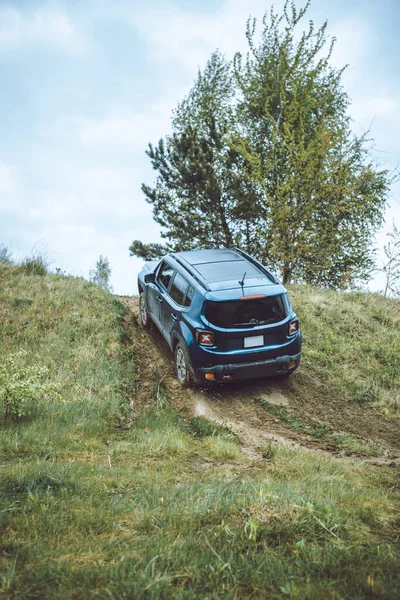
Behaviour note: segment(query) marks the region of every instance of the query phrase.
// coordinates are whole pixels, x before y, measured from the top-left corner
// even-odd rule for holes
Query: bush
[[[46,259],[42,254],[38,254],[24,259],[20,266],[23,272],[28,275],[36,275],[43,276],[48,273],[48,264]]]
[[[41,398],[50,399],[58,396],[58,391],[57,386],[53,383],[43,380],[47,375],[48,371],[46,367],[41,367],[37,365],[22,367],[18,365],[18,361],[22,358],[26,357],[28,352],[21,350],[15,354],[11,354],[5,357],[0,364],[0,399],[4,404],[4,421],[21,419],[26,413],[25,405],[29,401],[37,401]]]

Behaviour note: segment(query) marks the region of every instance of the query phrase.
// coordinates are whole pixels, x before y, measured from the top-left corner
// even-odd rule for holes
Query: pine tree
[[[199,72],[193,88],[176,110],[173,121],[173,133],[165,141],[161,139],[155,148],[150,144],[147,152],[153,167],[158,173],[155,188],[144,184],[142,188],[147,200],[153,207],[154,220],[163,228],[162,236],[170,241],[165,245],[146,245],[137,240],[133,242],[130,248],[132,254],[149,259],[168,250],[178,250],[192,248],[241,246],[250,251],[254,250],[254,222],[262,220],[257,210],[258,185],[243,176],[245,167],[242,155],[234,149],[231,141],[235,125],[234,96],[235,91],[231,65],[226,62],[219,52],[215,52],[211,57],[203,73]]]

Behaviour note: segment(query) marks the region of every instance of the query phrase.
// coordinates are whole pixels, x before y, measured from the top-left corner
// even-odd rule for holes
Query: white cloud
[[[81,126],[79,134],[80,140],[85,144],[115,144],[127,146],[144,151],[151,140],[154,144],[161,137],[170,130],[170,125],[171,113],[176,103],[166,101],[161,104],[150,106],[146,112],[134,113],[129,113],[116,111],[112,114],[101,119],[95,120],[87,120]]]
[[[0,51],[38,43],[49,43],[60,48],[72,54],[80,54],[87,51],[87,42],[68,17],[60,10],[49,7],[39,9],[33,12],[9,7],[0,7]]]
[[[115,245],[115,238],[111,235],[103,235],[96,231],[95,227],[81,224],[78,222],[60,222],[53,224],[43,223],[42,227],[31,232],[27,236],[30,243],[35,245],[36,250],[42,251],[47,254],[51,263],[78,275],[87,275],[89,270],[94,264],[99,254],[107,254],[111,246]]]
[[[141,184],[141,174],[133,168],[115,167],[93,167],[71,163],[67,165],[62,164],[61,159],[49,162],[49,173],[53,172],[57,175],[53,178],[48,175],[43,179],[41,187],[29,194],[28,189],[24,192],[30,199],[30,205],[22,210],[34,221],[45,221],[53,224],[59,222],[77,222],[88,217],[101,216],[105,219],[110,217],[124,219],[131,219],[135,217],[150,217],[151,211],[149,206],[143,199],[143,195],[140,190]]]
[[[352,103],[351,110],[352,115],[357,119],[361,121],[370,120],[380,116],[387,117],[389,116],[397,118],[400,113],[400,97],[394,97],[381,95],[379,96],[372,96],[365,98],[358,98]]]
[[[82,128],[80,132],[80,138],[83,143],[88,144],[94,144],[111,142],[113,143],[127,145],[133,147],[139,147],[143,148],[144,138],[148,139],[155,135],[160,135],[160,129],[157,123],[157,119],[152,119],[150,114],[134,114],[132,115],[117,115],[98,120],[88,121]]]
[[[134,230],[127,230],[116,235],[111,231],[107,234],[100,233],[95,226],[82,225],[78,222],[60,222],[52,226],[48,224],[35,231],[30,232],[25,236],[26,250],[20,253],[20,259],[34,247],[36,252],[43,252],[47,257],[53,270],[58,267],[74,275],[88,277],[90,269],[94,268],[96,262],[100,254],[108,257],[112,270],[111,282],[116,292],[123,294],[131,294],[137,291],[136,281],[137,275],[144,265],[142,260],[129,255],[129,245],[135,237],[140,237],[140,233]]]
[[[359,68],[363,62],[367,53],[370,49],[373,42],[373,36],[369,24],[361,18],[357,17],[343,20],[336,23],[329,27],[328,32],[332,37],[336,37],[336,41],[333,53],[331,59],[331,64],[336,68],[341,68],[349,64],[352,72]]]
[[[211,53],[217,48],[231,58],[236,51],[246,52],[248,48],[245,36],[246,19],[251,15],[261,18],[266,10],[265,2],[258,0],[249,0],[245,2],[239,2],[235,0],[226,0],[212,13],[201,13],[182,10],[170,5],[150,8],[146,5],[145,10],[135,10],[127,19],[130,23],[149,44],[150,55],[154,60],[162,62],[173,59],[192,72],[194,78],[196,74],[196,66],[203,68]],[[279,0],[276,4],[281,5]]]
[[[13,190],[14,186],[14,174],[13,169],[4,163],[0,161],[0,197],[6,194],[8,194]]]

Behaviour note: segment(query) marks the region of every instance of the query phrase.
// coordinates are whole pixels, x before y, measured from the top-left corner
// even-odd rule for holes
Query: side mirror
[[[155,283],[155,273],[149,273],[144,276],[144,279],[145,283]]]

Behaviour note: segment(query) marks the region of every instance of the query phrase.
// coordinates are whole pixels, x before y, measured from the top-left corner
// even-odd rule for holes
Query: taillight
[[[295,334],[299,329],[299,322],[296,318],[296,320],[290,322],[289,324],[288,331],[288,335],[290,336]]]
[[[256,295],[242,296],[241,295],[240,300],[250,300],[257,299],[266,298],[266,294],[258,294]]]
[[[196,331],[196,341],[200,344],[198,345],[207,346],[213,346],[214,344],[214,335],[212,332],[206,331]]]

